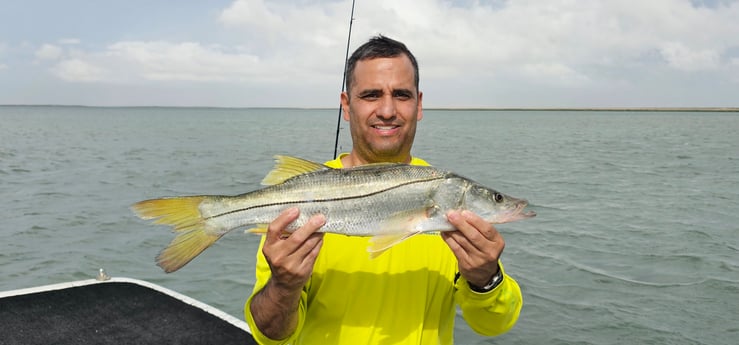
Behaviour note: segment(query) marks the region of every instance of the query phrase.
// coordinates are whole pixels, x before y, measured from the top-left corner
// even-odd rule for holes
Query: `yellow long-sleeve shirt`
[[[473,330],[484,335],[498,335],[510,329],[518,318],[522,303],[520,288],[513,278],[504,274],[503,282],[489,293],[474,293],[464,278],[455,279],[458,270],[456,257],[439,235],[417,235],[393,247],[375,259],[370,259],[366,250],[370,238],[346,236],[326,233],[310,279],[301,295],[297,330],[290,338],[278,341],[266,338],[256,326],[250,311],[251,296],[245,305],[245,317],[257,342],[263,344],[452,344],[456,305],[460,306],[464,318]],[[262,252],[263,238],[257,256],[255,293],[262,289],[270,278],[271,272]],[[342,168],[341,159],[336,159],[327,163],[331,168]],[[429,165],[424,161],[414,157],[411,165]]]

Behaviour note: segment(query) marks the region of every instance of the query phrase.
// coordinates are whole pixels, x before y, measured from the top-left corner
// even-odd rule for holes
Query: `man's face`
[[[353,152],[363,163],[384,162],[408,162],[410,158],[410,151],[414,139],[417,123],[422,117],[422,94],[416,88],[414,78],[414,70],[410,60],[404,55],[391,58],[378,58],[358,61],[355,67],[352,89],[342,94],[341,98],[345,120],[349,121],[353,143]]]

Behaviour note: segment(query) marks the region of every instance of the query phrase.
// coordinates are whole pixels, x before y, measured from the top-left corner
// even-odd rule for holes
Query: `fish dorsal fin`
[[[261,182],[262,185],[277,185],[295,176],[307,173],[330,169],[330,168],[322,164],[295,157],[279,155],[274,156],[276,163],[274,167]]]

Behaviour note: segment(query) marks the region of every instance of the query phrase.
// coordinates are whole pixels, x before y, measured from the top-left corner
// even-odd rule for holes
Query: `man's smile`
[[[383,130],[390,130],[401,127],[398,125],[373,125],[372,127],[376,129]]]
[[[374,129],[380,134],[383,135],[390,135],[396,133],[402,127],[399,125],[393,125],[377,124],[370,126]]]

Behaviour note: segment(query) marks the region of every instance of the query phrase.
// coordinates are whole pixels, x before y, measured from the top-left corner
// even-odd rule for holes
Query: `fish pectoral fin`
[[[254,226],[256,227],[250,228],[244,231],[246,233],[261,235],[263,235],[267,234],[269,224],[258,224]],[[283,231],[281,235],[284,238],[288,237],[291,233],[286,231]]]
[[[404,232],[388,234],[382,234],[373,236],[370,240],[370,244],[366,250],[370,253],[370,258],[373,259],[377,257],[395,245],[411,237],[420,233],[420,231],[416,232]]]
[[[266,234],[268,230],[268,224],[257,224],[252,228],[247,229],[243,232],[248,233],[262,235],[262,234]]]
[[[371,239],[368,249],[371,258],[375,258],[393,246],[413,236],[423,232],[417,227],[428,219],[428,207],[401,211],[394,214],[389,217],[380,226],[381,230]]]
[[[380,224],[380,230],[378,233],[381,235],[403,233],[412,233],[418,230],[418,225],[421,224],[429,219],[429,211],[433,206],[400,211],[395,213],[390,216]]]
[[[307,173],[330,169],[326,165],[291,156],[275,155],[275,166],[260,183],[263,185],[275,185],[280,184],[289,179],[295,176]]]

